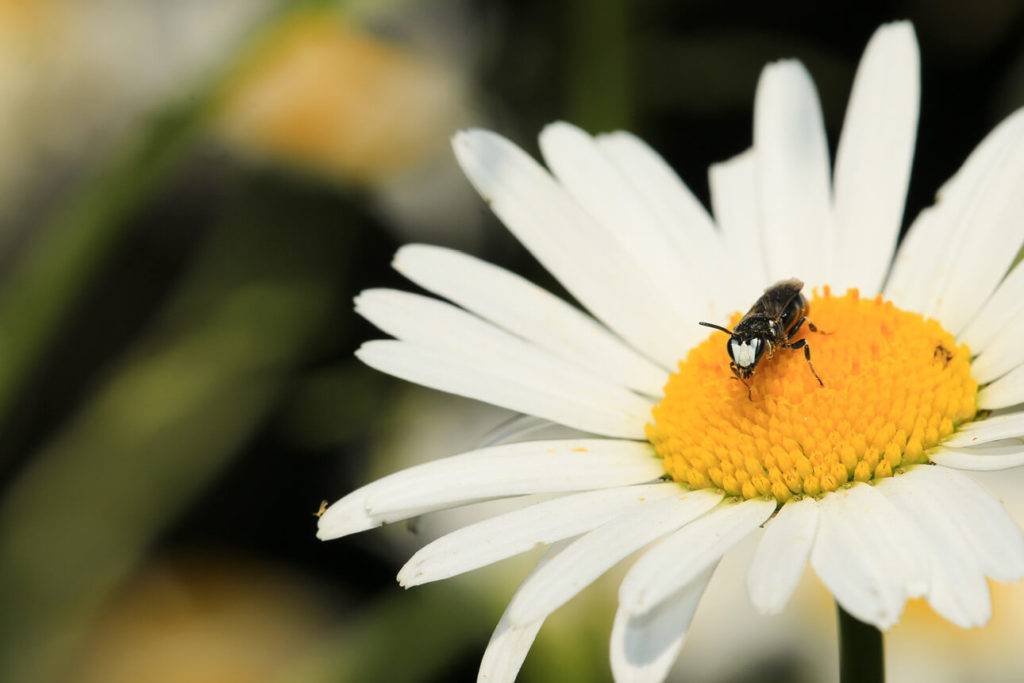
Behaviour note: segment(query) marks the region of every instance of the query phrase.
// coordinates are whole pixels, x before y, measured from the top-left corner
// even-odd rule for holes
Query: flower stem
[[[873,626],[864,623],[849,614],[837,602],[839,641],[840,679],[841,683],[881,683],[884,679],[883,641],[881,632]]]

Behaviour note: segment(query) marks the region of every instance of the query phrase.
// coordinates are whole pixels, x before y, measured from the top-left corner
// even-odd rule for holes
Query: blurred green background
[[[654,0],[287,2],[272,0],[0,0],[0,680],[16,682],[225,681],[282,682],[471,680],[496,619],[527,565],[511,563],[405,593],[392,578],[410,552],[458,517],[321,544],[314,537],[316,509],[371,478],[416,461],[472,449],[510,417],[501,411],[407,386],[357,364],[351,352],[378,333],[352,313],[351,299],[362,287],[404,285],[388,266],[396,246],[413,240],[455,246],[556,286],[486,211],[454,164],[447,140],[461,126],[493,127],[536,154],[535,135],[546,122],[565,118],[593,132],[628,127],[655,145],[706,202],[706,167],[749,146],[754,88],[764,62],[794,56],[806,62],[819,87],[833,147],[858,58],[873,29],[886,20],[912,18],[922,47],[923,95],[920,133],[907,214],[913,217],[993,124],[1024,102],[1024,3],[1007,1],[862,3],[658,2]],[[715,580],[678,670],[688,681],[821,680],[835,671],[831,607],[814,580],[783,617],[763,622],[745,612],[742,579]],[[1021,590],[998,588],[993,625],[964,635],[915,605],[890,637],[890,666],[948,677],[998,680],[1024,670],[1019,650]],[[605,680],[615,587],[613,576],[553,616],[524,667],[522,680]]]

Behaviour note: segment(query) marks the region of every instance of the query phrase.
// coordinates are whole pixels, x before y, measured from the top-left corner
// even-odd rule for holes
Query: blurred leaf
[[[568,98],[567,119],[593,133],[631,127],[634,101],[632,89],[629,3],[624,0],[568,0],[564,3],[565,14],[563,28],[566,45],[567,70],[565,76],[565,89]]]
[[[96,171],[93,182],[56,213],[50,223],[35,231],[35,240],[21,256],[0,295],[0,424],[6,415],[28,375],[50,342],[55,329],[104,262],[104,256],[114,248],[131,225],[127,217],[138,210],[148,196],[178,163],[204,121],[204,107],[195,102],[170,110],[155,118],[146,132],[128,145],[103,168]]]
[[[279,683],[362,683],[368,681],[387,681],[391,683],[418,683],[435,680],[459,659],[484,642],[497,616],[471,593],[469,599],[457,585],[446,583],[426,586],[410,591],[394,591],[334,633],[326,634],[312,656],[280,679]]]
[[[318,371],[300,379],[297,383],[287,405],[283,407],[282,426],[290,440],[306,448],[314,449],[335,446],[366,433],[367,427],[383,414],[391,401],[394,382],[388,377],[354,360],[349,362]]]
[[[93,613],[137,562],[151,541],[229,460],[263,417],[332,310],[342,260],[354,232],[331,199],[331,210],[313,211],[317,196],[297,185],[281,187],[279,182],[257,182],[241,195],[150,334],[131,350],[92,400],[29,464],[0,508],[0,680],[37,682],[59,676],[61,663]]]

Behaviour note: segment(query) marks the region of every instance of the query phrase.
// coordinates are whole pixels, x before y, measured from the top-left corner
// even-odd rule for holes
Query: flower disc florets
[[[938,322],[900,309],[880,298],[861,300],[856,290],[834,298],[826,286],[823,295],[812,298],[809,318],[820,332],[802,331],[812,349],[813,363],[825,385],[820,387],[801,351],[780,349],[759,364],[747,390],[729,370],[725,334],[716,332],[690,352],[666,385],[663,399],[656,407],[646,433],[674,479],[695,488],[715,487],[747,499],[768,495],[782,502],[795,495],[815,495],[834,490],[850,481],[869,481],[890,476],[901,465],[927,462],[927,451],[975,414],[977,384],[970,374],[970,350],[956,341]]]

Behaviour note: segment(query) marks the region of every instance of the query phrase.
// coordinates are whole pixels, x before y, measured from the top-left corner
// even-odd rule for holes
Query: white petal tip
[[[540,136],[542,138],[559,134],[585,134],[581,129],[567,122],[558,120],[548,123],[542,129]]]
[[[489,130],[481,128],[471,128],[458,131],[453,135],[451,140],[452,146],[458,157],[461,152],[467,152],[477,145],[492,143],[497,140],[504,140],[501,136]]]
[[[788,600],[783,601],[781,600],[764,598],[763,596],[756,596],[750,595],[751,603],[759,614],[770,616],[778,615],[782,612]]]
[[[419,564],[413,565],[407,564],[401,568],[396,577],[399,585],[406,589],[427,583],[430,579],[425,576]]]

